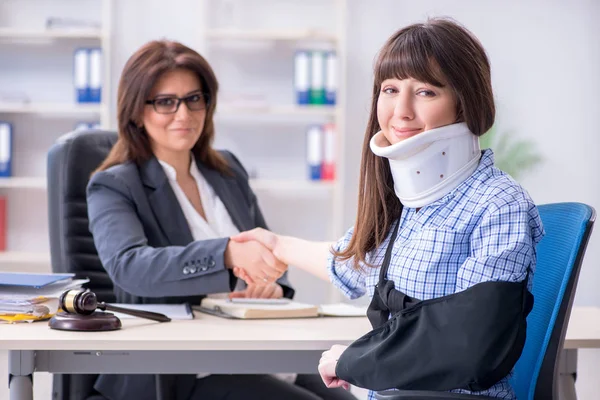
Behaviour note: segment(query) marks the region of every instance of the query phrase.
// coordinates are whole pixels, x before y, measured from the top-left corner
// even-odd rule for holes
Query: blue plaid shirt
[[[477,170],[455,189],[441,199],[418,210],[404,207],[400,218],[398,236],[394,244],[387,279],[393,280],[396,288],[410,296],[423,300],[439,297],[462,291],[478,283],[486,281],[522,281],[530,269],[529,289],[536,262],[535,247],[544,234],[542,224],[536,207],[526,191],[508,175],[494,167],[492,150],[484,150]],[[370,268],[363,265],[361,272],[352,268],[352,260],[337,263],[331,255],[328,264],[329,278],[348,297],[353,299],[367,294],[371,298],[378,280],[379,268]],[[507,376],[489,389],[481,392],[469,392],[461,389],[453,392],[478,394],[504,399],[517,399]],[[366,256],[370,264],[378,266],[382,264],[391,232],[383,244]],[[351,228],[347,233],[334,247],[339,250],[347,246],[353,233]],[[370,391],[368,399],[374,399],[374,392]]]

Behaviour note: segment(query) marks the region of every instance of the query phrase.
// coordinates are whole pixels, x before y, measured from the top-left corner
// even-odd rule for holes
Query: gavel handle
[[[97,308],[101,310],[113,311],[134,316],[148,319],[153,320],[159,322],[169,322],[172,320],[164,314],[154,312],[139,310],[129,309],[111,305],[102,302],[97,304]]]

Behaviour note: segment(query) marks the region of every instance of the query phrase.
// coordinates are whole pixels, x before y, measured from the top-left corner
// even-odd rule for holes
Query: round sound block
[[[83,315],[71,314],[63,312],[59,312],[49,320],[49,327],[52,329],[74,331],[106,331],[117,330],[121,328],[121,322],[118,317],[111,313],[101,312],[95,312],[90,315]]]

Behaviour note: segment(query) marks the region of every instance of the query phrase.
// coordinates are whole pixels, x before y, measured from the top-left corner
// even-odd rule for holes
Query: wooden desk
[[[559,365],[559,395],[561,400],[577,400],[575,385],[577,370],[577,355],[578,349],[587,348],[600,348],[600,307],[573,307],[569,322]]]
[[[313,318],[309,319],[244,321],[223,319],[203,314],[196,314],[196,320],[179,321],[163,324],[137,319],[123,319],[123,329],[111,332],[67,332],[50,330],[45,322],[11,325],[0,325],[0,350],[9,350],[10,400],[31,400],[33,396],[31,375],[35,370],[55,373],[193,373],[207,372],[218,373],[269,373],[282,372],[315,373],[321,353],[335,344],[348,344],[371,329],[366,318]],[[575,307],[572,312],[566,337],[561,365],[561,399],[576,399],[574,384],[576,370],[577,348],[600,348],[600,307]]]
[[[574,307],[571,314],[564,344],[565,349],[600,348],[600,307]]]
[[[279,320],[229,320],[198,313],[195,320],[170,322],[162,324],[140,319],[122,319],[123,326],[121,330],[109,332],[71,332],[51,330],[45,321],[31,324],[0,325],[0,350],[9,350],[10,400],[30,400],[34,397],[31,375],[34,371],[44,371],[54,373],[163,373],[271,373],[280,372],[317,373],[317,365],[322,352],[335,344],[348,344],[371,329],[366,318],[318,318]]]

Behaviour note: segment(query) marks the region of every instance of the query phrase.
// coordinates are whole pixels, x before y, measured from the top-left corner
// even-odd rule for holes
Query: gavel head
[[[73,289],[64,292],[59,298],[59,307],[63,310],[68,313],[83,315],[90,315],[97,309],[98,303],[95,293],[88,290]]]

